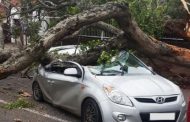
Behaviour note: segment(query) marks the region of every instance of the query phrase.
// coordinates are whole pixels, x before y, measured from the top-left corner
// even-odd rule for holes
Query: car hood
[[[132,75],[130,76],[95,76],[96,78],[102,86],[103,88],[103,85],[108,84],[112,86],[116,89],[121,91],[127,95],[130,96],[156,96],[163,95],[163,96],[167,95],[180,94],[180,92],[179,87],[168,80],[158,75]]]

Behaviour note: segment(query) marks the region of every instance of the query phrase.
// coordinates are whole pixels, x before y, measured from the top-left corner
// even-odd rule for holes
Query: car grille
[[[176,113],[175,120],[167,120],[163,121],[165,120],[158,121],[160,120],[156,121],[158,120],[154,121],[150,121],[149,118],[150,120],[150,113],[140,113],[140,115],[142,122],[177,122],[177,120],[179,116],[180,112],[178,111],[179,112],[174,112]]]
[[[165,99],[165,102],[173,102],[177,100],[177,96],[173,97],[170,97]]]
[[[156,103],[156,101],[154,99],[150,98],[135,98],[138,102],[147,103]],[[173,96],[175,97],[169,97],[165,98],[165,103],[173,102],[177,100],[177,96]]]

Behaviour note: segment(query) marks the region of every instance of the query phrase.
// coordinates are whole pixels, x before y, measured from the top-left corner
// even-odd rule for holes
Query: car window
[[[71,62],[66,62],[57,61],[50,63],[50,64],[45,66],[45,71],[59,74],[63,74],[64,76],[64,73],[65,69],[70,68],[76,68],[77,71],[79,76],[82,76],[82,72],[79,67],[75,64]]]
[[[45,66],[45,71],[50,72],[62,74],[62,73],[64,70],[63,66],[62,68],[62,63],[58,61],[51,63]]]

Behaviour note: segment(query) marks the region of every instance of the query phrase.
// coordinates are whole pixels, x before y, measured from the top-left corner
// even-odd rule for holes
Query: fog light
[[[118,120],[121,121],[125,121],[126,120],[126,116],[123,114],[119,114],[117,117]]]

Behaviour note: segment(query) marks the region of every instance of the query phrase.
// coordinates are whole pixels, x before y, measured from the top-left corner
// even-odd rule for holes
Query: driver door
[[[63,62],[63,65],[58,68],[57,69],[56,71],[50,74],[47,75],[49,84],[51,87],[50,92],[51,90],[51,96],[53,104],[64,107],[71,110],[75,110],[77,108],[76,101],[79,96],[81,89],[82,82],[83,78],[84,72],[81,66],[78,64],[74,62]],[[76,69],[77,73],[77,75],[72,74],[64,74],[64,71],[68,70],[69,68],[74,69]]]

